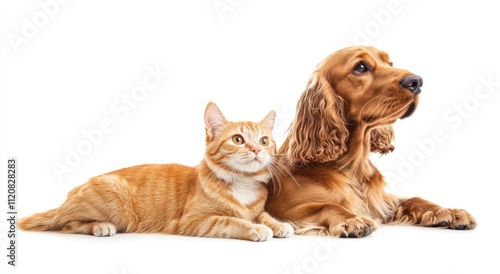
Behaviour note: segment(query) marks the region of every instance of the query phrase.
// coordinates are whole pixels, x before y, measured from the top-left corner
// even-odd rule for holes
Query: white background
[[[7,266],[6,179],[1,192],[1,273],[195,273],[327,273],[381,271],[388,273],[475,273],[478,267],[498,274],[498,193],[500,93],[498,10],[488,1],[349,1],[244,1],[69,1],[65,2],[41,1],[2,1],[0,8],[0,153],[2,178],[6,178],[7,159],[13,156],[18,160],[18,217],[57,207],[63,202],[68,191],[93,176],[120,168],[145,163],[179,163],[196,166],[204,152],[203,112],[208,100],[215,101],[230,120],[261,120],[272,108],[278,112],[275,135],[280,145],[294,113],[296,103],[316,64],[332,52],[346,45],[370,44],[387,51],[396,66],[408,69],[424,78],[424,84],[419,107],[413,117],[396,122],[396,151],[390,155],[372,158],[389,182],[388,190],[400,196],[420,196],[444,206],[464,208],[474,214],[479,224],[476,230],[469,231],[393,226],[383,226],[364,239],[334,239],[299,236],[256,243],[234,240],[192,238],[179,236],[122,234],[109,238],[18,231],[17,267]],[[93,132],[103,120],[110,122],[111,129],[89,148],[83,157],[58,178],[53,165],[67,165],[68,151],[87,141],[83,131]],[[123,97],[132,94],[148,74],[147,67],[168,72],[161,84],[144,94],[128,113],[116,111]],[[225,13],[218,13],[213,3],[230,7]],[[43,3],[55,3],[46,12]]]

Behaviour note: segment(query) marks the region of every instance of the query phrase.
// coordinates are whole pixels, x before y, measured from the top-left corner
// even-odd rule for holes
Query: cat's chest
[[[253,204],[261,198],[261,187],[259,183],[252,179],[241,179],[231,183],[230,192],[237,201],[243,205],[247,206]]]
[[[228,171],[224,169],[213,166],[211,169],[217,177],[224,182],[229,185],[228,191],[241,205],[246,206],[252,205],[260,199],[262,199],[262,192],[266,191],[262,183],[268,181],[270,176],[267,172],[260,175],[251,176],[247,176],[240,174]]]

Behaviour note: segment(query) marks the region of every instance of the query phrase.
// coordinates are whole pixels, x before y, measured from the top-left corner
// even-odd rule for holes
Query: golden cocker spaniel
[[[371,234],[376,228],[377,223],[399,223],[433,227],[444,227],[461,230],[474,228],[477,224],[472,215],[465,210],[444,208],[418,197],[410,198],[399,198],[386,192],[384,178],[369,160],[369,152],[387,153],[392,151],[393,130],[391,125],[398,119],[409,117],[416,109],[422,84],[422,78],[404,69],[394,68],[388,54],[373,47],[348,47],[333,53],[319,64],[311,76],[306,88],[298,102],[296,115],[289,132],[278,153],[283,156],[281,161],[289,172],[276,176],[273,184],[269,184],[269,197],[265,209],[279,219],[291,221],[295,226],[297,234],[328,235],[340,237],[362,237]]]

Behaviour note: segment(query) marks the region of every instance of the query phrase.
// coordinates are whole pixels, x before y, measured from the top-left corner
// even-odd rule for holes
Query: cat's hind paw
[[[93,228],[93,232],[94,236],[101,237],[112,236],[116,234],[116,228],[112,223],[108,223],[102,222],[104,223],[99,223],[95,224]]]

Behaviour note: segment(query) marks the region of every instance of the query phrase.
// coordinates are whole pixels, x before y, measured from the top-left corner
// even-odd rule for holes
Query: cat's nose
[[[257,154],[261,151],[259,150],[261,149],[253,148],[249,150],[252,151],[255,155],[259,155]]]

